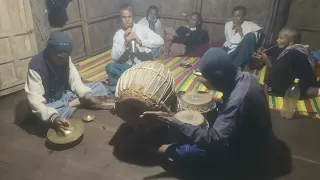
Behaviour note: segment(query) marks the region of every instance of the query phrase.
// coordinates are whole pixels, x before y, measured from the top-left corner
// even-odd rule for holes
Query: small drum
[[[209,128],[209,124],[207,120],[206,120],[202,114],[196,111],[182,111],[175,114],[175,118],[176,118],[181,121],[185,123],[190,124],[192,125],[201,127],[203,129],[207,130]]]
[[[216,104],[210,94],[206,92],[200,92],[190,91],[192,92],[188,92],[182,95],[179,101],[179,111],[189,110],[196,111],[202,113],[206,113],[211,111],[215,109],[216,108]]]
[[[177,99],[175,94],[174,79],[170,71],[162,64],[157,62],[151,61],[146,61],[135,65],[123,73],[123,74],[119,79],[116,87],[115,98],[116,96],[115,110],[116,114],[120,116],[123,120],[130,124],[134,126],[141,125],[145,125],[149,129],[159,125],[155,121],[144,119],[140,119],[139,117],[143,112],[148,111],[169,111],[176,112],[177,104]]]

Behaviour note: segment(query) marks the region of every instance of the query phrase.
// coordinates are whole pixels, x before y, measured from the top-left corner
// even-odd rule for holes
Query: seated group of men
[[[162,145],[157,151],[172,158],[175,162],[183,164],[221,164],[237,165],[260,156],[262,151],[266,147],[273,136],[268,103],[265,94],[265,90],[250,73],[237,71],[239,66],[245,66],[253,58],[269,68],[269,74],[266,79],[266,85],[268,89],[282,92],[293,83],[294,78],[299,78],[301,88],[303,93],[317,95],[319,89],[311,87],[317,82],[312,72],[314,65],[314,61],[304,46],[300,45],[301,37],[299,32],[290,28],[286,28],[281,31],[277,43],[278,47],[266,52],[259,49],[256,53],[257,33],[261,28],[252,22],[244,21],[246,11],[244,7],[240,6],[233,9],[233,21],[226,24],[226,42],[222,48],[211,48],[202,57],[199,68],[203,76],[201,82],[209,88],[223,92],[223,104],[219,110],[218,116],[210,130],[204,130],[199,127],[183,123],[174,118],[172,114],[164,112],[145,112],[141,117],[152,115],[157,119],[166,121],[174,129],[187,138],[176,144]],[[75,109],[81,105],[95,105],[101,103],[99,97],[110,96],[111,92],[105,85],[99,82],[85,85],[82,80],[70,57],[72,49],[72,41],[67,35],[61,32],[56,32],[51,35],[45,50],[32,58],[29,65],[28,76],[25,89],[32,112],[37,115],[43,121],[48,123],[58,130],[62,130],[68,126],[67,118],[70,118]],[[112,57],[115,62],[105,67],[109,77],[109,86],[114,86],[123,72],[140,61],[153,59],[162,54],[167,47],[161,48],[167,43],[183,43],[187,49],[197,46],[208,41],[208,34],[200,29],[201,16],[197,13],[193,13],[191,17],[189,27],[181,27],[174,33],[164,32],[159,21],[157,8],[153,6],[149,8],[147,17],[142,19],[137,25],[133,21],[134,17],[132,5],[126,4],[121,7],[120,12],[123,28],[116,32],[113,41]],[[138,52],[134,58],[129,59],[128,42],[136,40]]]
[[[300,78],[299,84],[301,89],[302,96],[316,96],[320,93],[318,88],[314,88],[317,84],[316,78],[313,72],[314,66],[314,59],[308,49],[308,48],[301,44],[301,36],[300,32],[292,28],[285,28],[279,33],[279,37],[277,41],[277,46],[265,51],[259,47],[261,40],[262,28],[256,24],[250,21],[245,21],[246,13],[246,8],[242,6],[236,6],[232,12],[232,21],[226,23],[225,28],[225,42],[221,47],[230,57],[234,66],[241,69],[250,69],[251,64],[267,65],[268,68],[265,80],[266,87],[271,91],[283,96],[288,88],[292,85],[295,78]],[[189,25],[180,27],[175,31],[171,28],[164,29],[158,17],[158,8],[155,6],[150,6],[147,12],[147,16],[143,18],[135,25],[132,5],[126,4],[121,7],[120,12],[123,24],[123,28],[118,31],[114,37],[112,53],[112,57],[115,63],[110,64],[106,67],[106,71],[109,77],[109,85],[115,86],[120,75],[134,64],[144,60],[149,60],[155,58],[166,58],[172,56],[183,55],[186,51],[194,49],[209,42],[209,38],[208,34],[205,30],[201,29],[202,19],[200,14],[196,12],[191,14],[189,21]],[[139,53],[135,57],[134,62],[129,59],[129,48],[126,44],[134,39],[138,44]],[[282,60],[278,61],[278,59],[290,59],[288,60]]]

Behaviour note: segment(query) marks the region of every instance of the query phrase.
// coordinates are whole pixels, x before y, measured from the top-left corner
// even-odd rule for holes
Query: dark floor
[[[152,158],[148,157],[144,154],[137,154],[134,158],[121,157],[114,153],[115,149],[111,140],[115,138],[115,134],[119,133],[120,129],[125,129],[121,120],[111,114],[107,111],[98,111],[94,112],[97,120],[91,123],[85,124],[85,135],[82,142],[77,146],[71,149],[62,151],[56,151],[48,149],[45,143],[45,131],[38,130],[39,125],[35,125],[31,122],[22,122],[23,118],[27,111],[26,106],[25,96],[23,92],[19,92],[0,99],[0,180],[49,180],[53,179],[76,180],[131,180],[154,179],[176,179],[155,163]],[[307,119],[285,120],[280,119],[278,112],[272,112],[274,130],[278,138],[286,142],[291,151],[293,159],[293,168],[290,174],[277,179],[290,180],[320,180],[320,120],[314,119]],[[89,111],[84,110],[79,110],[74,117],[81,117]],[[123,139],[129,139],[131,135],[127,133]],[[129,146],[122,146],[124,151]],[[208,177],[203,179],[213,179]],[[124,140],[125,143],[129,142]]]

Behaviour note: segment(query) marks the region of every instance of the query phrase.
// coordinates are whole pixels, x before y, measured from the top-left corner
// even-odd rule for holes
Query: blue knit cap
[[[212,79],[215,73],[220,72],[226,76],[222,77],[228,80],[234,78],[234,77],[237,72],[237,70],[232,63],[231,57],[229,56],[227,52],[226,52],[220,48],[210,48],[202,57],[200,62],[199,69],[200,71],[203,75],[205,77],[210,81],[214,81],[216,80]]]
[[[66,34],[62,32],[54,32],[51,36],[48,41],[48,45],[50,45],[59,53],[71,53],[73,46],[73,44],[71,38]]]

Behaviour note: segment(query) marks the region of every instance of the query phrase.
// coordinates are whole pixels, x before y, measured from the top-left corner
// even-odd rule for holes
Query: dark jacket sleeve
[[[206,130],[202,129],[199,127],[184,123],[178,120],[174,120],[169,124],[173,127],[176,128],[179,132],[187,137],[192,142],[201,146],[220,146],[227,142],[228,142],[229,139],[231,135],[235,130],[236,126],[236,121],[239,116],[241,109],[241,105],[239,108],[239,104],[229,104],[221,111],[214,124],[210,129]]]
[[[290,53],[291,57],[290,57],[293,61],[293,65],[292,63],[294,74],[297,76],[294,78],[299,78],[299,85],[301,92],[302,95],[306,95],[305,94],[310,87],[316,82],[316,78],[313,72],[311,65],[308,60],[307,56],[295,50],[292,50],[295,52]]]
[[[207,31],[203,30],[202,29],[202,34],[200,42],[200,44],[204,44],[209,42],[209,36]]]
[[[186,32],[186,28],[182,26],[180,27],[176,30],[176,32],[178,36],[174,36],[173,39],[173,43],[185,44],[187,42],[188,38],[185,34]]]

